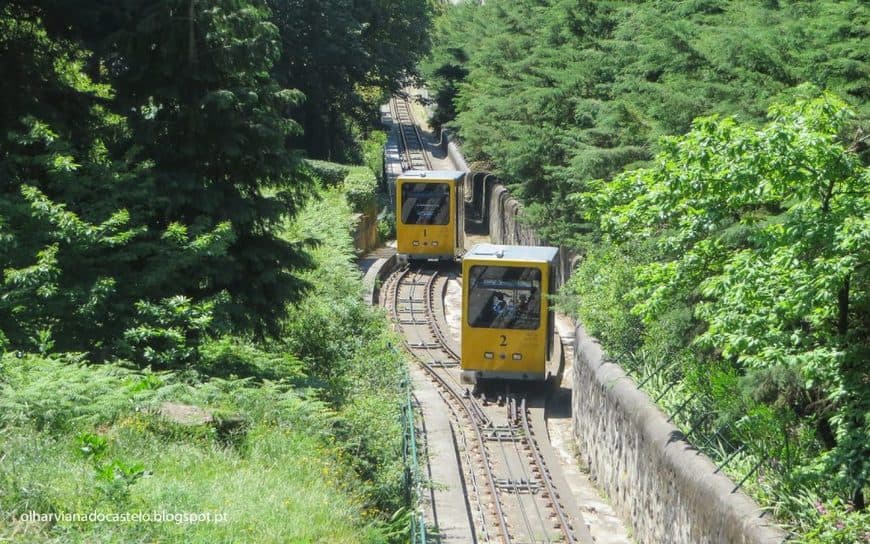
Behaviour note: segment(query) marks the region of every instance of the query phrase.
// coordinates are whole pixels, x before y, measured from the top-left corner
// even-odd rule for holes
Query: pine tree
[[[180,294],[200,300],[226,291],[230,299],[222,305],[236,325],[261,332],[275,331],[285,304],[296,296],[304,286],[291,270],[306,263],[301,248],[278,238],[273,229],[282,218],[294,215],[306,191],[307,181],[298,169],[299,157],[286,149],[287,138],[300,131],[300,125],[286,115],[301,99],[300,92],[280,87],[269,73],[281,50],[277,28],[269,19],[269,10],[263,3],[232,0],[205,3],[192,0],[158,2],[142,1],[129,3],[120,20],[120,30],[111,37],[112,50],[106,50],[111,78],[117,88],[116,111],[134,111],[130,118],[134,149],[155,164],[149,177],[151,200],[147,222],[161,231],[173,232],[183,244],[202,236],[209,240],[206,246],[219,239],[227,246],[219,250],[202,247],[195,257],[177,262],[157,251],[146,251],[136,256],[142,271],[139,283],[152,300]]]
[[[54,2],[8,4],[0,14],[0,67],[6,76],[0,83],[4,132],[0,145],[0,255],[4,264],[0,327],[10,346],[52,345],[55,349],[90,351],[95,359],[120,354],[140,359],[144,352],[188,354],[185,345],[197,342],[204,332],[227,327],[264,334],[277,331],[285,306],[306,286],[292,272],[308,262],[302,247],[278,238],[276,224],[295,214],[310,182],[298,171],[299,159],[285,144],[300,128],[286,113],[299,103],[300,93],[279,87],[269,73],[281,49],[266,6],[253,2],[133,2],[111,7],[82,1],[78,27],[57,25],[62,7]],[[84,42],[94,45],[95,54],[83,49]]]

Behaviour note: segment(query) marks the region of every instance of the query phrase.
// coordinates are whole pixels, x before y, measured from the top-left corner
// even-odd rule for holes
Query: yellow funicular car
[[[464,239],[464,203],[463,192],[466,173],[459,171],[439,171],[411,170],[403,173],[396,181],[396,233],[398,258],[403,261],[410,259],[428,259],[453,260],[462,254]]]
[[[559,248],[540,246],[522,246],[477,244],[462,258],[463,300],[461,351],[462,382],[475,384],[481,379],[545,380],[547,376],[547,363],[552,350],[554,320],[547,296],[553,286]]]

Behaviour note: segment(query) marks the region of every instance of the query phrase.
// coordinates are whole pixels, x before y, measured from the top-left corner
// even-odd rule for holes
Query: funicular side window
[[[469,280],[468,323],[471,327],[487,328],[535,330],[540,326],[541,300],[541,273],[539,269],[518,267],[488,266],[479,265],[470,267]]]
[[[450,186],[446,183],[403,183],[401,191],[402,213],[402,223],[409,224],[448,225],[450,216]]]

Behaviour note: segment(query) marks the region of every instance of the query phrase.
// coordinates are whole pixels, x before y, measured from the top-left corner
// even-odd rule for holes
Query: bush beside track
[[[0,541],[79,542],[182,541],[189,542],[390,542],[401,530],[402,518],[390,525],[389,516],[403,506],[400,414],[402,362],[389,345],[395,341],[382,314],[362,302],[360,275],[354,264],[351,243],[352,214],[341,182],[323,190],[285,230],[287,239],[314,238],[319,242],[310,252],[315,266],[304,275],[311,287],[303,301],[287,309],[281,340],[266,343],[235,337],[210,338],[199,344],[195,365],[159,372],[134,369],[124,361],[92,366],[83,354],[3,354],[0,366]],[[222,522],[65,522],[25,521],[31,512],[42,514],[79,514],[192,513],[226,517]]]

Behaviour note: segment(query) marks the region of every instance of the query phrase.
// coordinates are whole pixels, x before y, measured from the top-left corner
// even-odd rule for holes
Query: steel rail
[[[522,518],[522,522],[529,537],[531,542],[534,542],[535,538],[534,530],[526,509],[523,503],[523,498],[516,478],[514,478],[514,472],[511,468],[511,464],[508,454],[509,447],[504,443],[504,438],[501,433],[496,433],[495,438],[503,457],[505,467],[507,471],[507,480],[517,500],[518,509]],[[541,517],[542,527],[545,521]],[[509,441],[516,444],[515,440]]]
[[[385,292],[389,295],[383,300],[389,301],[388,306],[394,322],[403,332],[403,343],[410,353],[414,354],[416,350],[408,341],[407,332],[401,325],[402,321],[399,314],[403,280],[410,274],[410,268],[407,264],[404,268],[392,274],[387,281]],[[485,510],[481,500],[481,495],[475,471],[470,468],[474,465],[465,437],[465,433],[459,434],[464,446],[464,456],[469,468],[469,474],[474,493],[476,507],[479,515],[480,527],[486,542],[490,542],[489,533],[486,523]],[[411,316],[410,323],[414,323],[413,294],[416,288],[412,280],[407,298],[407,309]],[[462,417],[441,390],[437,390],[439,395],[452,413],[455,420],[460,421]],[[477,532],[475,528],[475,522],[469,517],[472,537],[477,543]],[[417,335],[421,345],[426,346],[425,340],[418,330]],[[471,415],[466,412],[465,417],[469,418],[469,422],[472,426],[476,426],[475,422],[471,420]],[[414,356],[425,369],[427,365],[420,360],[419,355]],[[451,424],[451,434],[456,442],[456,434]],[[459,460],[460,475],[462,473],[462,461]],[[428,373],[434,376],[434,370],[429,369]],[[462,478],[463,486],[467,485],[463,476]],[[466,501],[468,496],[468,490],[466,486]]]
[[[508,396],[507,405],[509,427],[515,434],[522,433],[522,442],[525,442],[527,452],[522,451],[518,440],[505,440],[503,445],[501,434],[497,437],[499,444],[502,448],[509,479],[512,483],[512,487],[517,498],[517,503],[531,541],[537,542],[533,526],[533,518],[540,527],[546,529],[548,518],[542,510],[539,501],[531,500],[534,516],[523,500],[520,484],[524,482],[528,487],[530,493],[534,494],[535,490],[531,485],[538,479],[533,476],[528,469],[537,467],[532,457],[532,463],[528,462],[529,455],[528,451],[535,447],[525,429],[515,426],[518,421],[515,396]],[[511,468],[507,453],[511,448],[519,460],[526,459],[526,462],[520,462],[518,471]],[[553,542],[548,533],[544,533],[544,542],[548,544]],[[513,475],[519,471],[519,479]],[[540,479],[544,479],[545,475],[541,474]]]
[[[430,377],[434,378],[453,400],[453,404],[458,404],[466,414],[469,420],[479,447],[479,453],[490,493],[495,507],[500,536],[505,544],[510,544],[511,538],[508,530],[506,516],[501,505],[495,477],[492,471],[489,455],[481,428],[489,425],[489,419],[476,403],[468,401],[464,396],[454,385],[450,383],[431,365],[417,356],[418,361]],[[423,303],[423,314],[428,323],[432,322],[430,313],[431,305],[431,294],[434,281],[438,274],[437,270],[432,272],[426,283],[422,299],[414,300],[413,295],[418,285],[416,281],[409,285],[410,289],[407,308],[414,322],[414,302]],[[398,306],[400,302],[399,296],[403,280],[411,269],[406,266],[398,275],[395,289],[393,293],[393,314],[398,323]],[[431,349],[419,333],[420,344],[432,360],[436,360],[431,354]],[[406,339],[402,338],[405,344],[412,353],[416,351]],[[448,407],[451,403],[445,397]]]
[[[429,163],[425,155],[421,136],[418,130],[407,100],[404,96],[401,100],[395,99],[396,118],[399,123],[400,133],[410,169],[414,169],[416,159],[422,158],[423,165],[428,167]],[[413,139],[413,144],[408,140]],[[418,156],[413,156],[416,152]]]
[[[440,325],[440,320],[435,319],[431,321],[433,332],[445,351],[458,362],[461,360],[461,355],[452,348]],[[428,293],[429,297],[429,301],[428,306],[432,315],[435,315],[434,303],[435,297],[434,290]],[[445,280],[445,288],[447,284]],[[442,293],[442,299],[443,297],[443,291]]]
[[[490,540],[489,519],[496,518],[499,538],[506,544],[526,539],[512,535],[503,503],[509,494],[516,495],[518,507],[516,522],[528,533],[530,542],[553,542],[553,533],[546,531],[552,522],[557,522],[567,544],[578,543],[556,492],[556,485],[545,466],[540,448],[534,437],[525,398],[518,408],[516,396],[506,394],[508,425],[497,427],[476,400],[470,397],[451,371],[447,373],[444,363],[459,359],[459,355],[451,348],[442,325],[443,317],[438,315],[437,292],[446,285],[445,276],[436,269],[413,268],[406,266],[388,278],[385,291],[388,298],[384,299],[397,326],[403,334],[403,343],[437,386],[437,390],[456,421],[467,420],[471,428],[459,433],[465,448],[460,465],[467,463],[469,478],[461,478],[466,489],[466,501],[478,510],[479,516],[468,514],[474,535],[477,522],[486,542]],[[475,454],[482,469],[476,470],[465,437],[470,432],[480,449]],[[481,484],[487,488],[492,500],[488,517],[481,501]],[[547,499],[525,497],[528,490],[534,495],[543,490]],[[502,462],[505,473],[496,478],[495,470]],[[487,483],[478,482],[478,475],[482,473]],[[535,533],[539,521],[544,533]],[[504,458],[501,462],[493,464],[495,457]],[[500,449],[500,456],[489,447]],[[487,445],[492,438],[497,445]],[[476,498],[469,500],[470,492]]]
[[[432,169],[431,161],[426,151],[424,142],[413,114],[407,97],[401,98],[394,96],[392,102],[393,117],[399,128],[399,134],[408,167],[406,170],[416,170],[415,166],[422,166],[422,169]]]
[[[461,355],[451,348],[447,339],[440,325],[440,320],[437,319],[435,307],[435,288],[434,281],[427,291],[426,307],[430,316],[433,318],[429,320],[429,327],[436,339],[440,345],[440,349],[456,360],[457,364],[461,359]],[[485,427],[491,425],[491,421],[477,402],[473,402],[469,405],[474,411],[480,425]],[[462,388],[462,384],[456,380],[454,376],[448,373],[448,375],[455,386],[451,385],[454,390],[454,394],[458,394],[464,399],[465,395],[457,390],[456,387]],[[446,384],[446,380],[439,374],[437,378]]]
[[[527,533],[531,541],[536,541],[531,514],[524,503],[518,480],[514,476],[514,471],[511,467],[509,451],[513,445],[517,459],[521,460],[524,454],[517,449],[519,443],[515,440],[506,440],[499,431],[494,436],[501,452],[507,474],[507,480],[517,500],[517,506]],[[435,278],[439,276],[437,272],[431,276],[426,286],[426,307],[429,319],[429,327],[441,345],[440,349],[450,354],[458,360],[461,356],[451,349],[440,325],[441,320],[437,318],[435,308]],[[462,387],[452,374],[448,374],[454,384],[448,383],[444,376],[435,369],[430,367],[426,370],[445,388],[449,389],[452,395],[461,402],[465,402],[465,396],[458,392],[456,387]],[[473,410],[477,421],[475,427],[476,433],[483,439],[481,429],[493,426],[492,422],[477,402],[471,401],[467,407]],[[547,521],[537,501],[533,501],[534,516],[542,528],[547,527]],[[525,470],[526,464],[519,462],[523,466],[521,479],[531,482],[532,476]],[[500,517],[506,520],[497,494],[494,499]],[[484,464],[490,481],[496,482],[488,462]],[[553,542],[549,537],[545,535],[545,543]],[[529,448],[536,446],[528,439]],[[510,536],[504,537],[506,542],[511,542]],[[515,401],[513,413],[516,414]],[[508,404],[508,413],[512,413]],[[514,425],[509,425],[512,431]],[[547,475],[542,473],[542,479]],[[519,427],[515,430],[522,431]]]
[[[507,519],[501,505],[495,477],[492,471],[490,457],[486,447],[486,441],[481,430],[480,422],[472,409],[459,392],[450,384],[433,368],[426,363],[420,362],[425,370],[439,382],[442,386],[466,412],[469,416],[475,436],[479,445],[479,450],[489,489],[496,511],[496,515],[502,540],[506,544],[510,544],[511,538],[507,526]]]
[[[469,469],[468,473],[474,492],[475,501],[480,521],[480,529],[482,530],[485,542],[490,542],[490,537],[485,518],[485,511],[481,499],[480,487],[478,484],[478,479],[475,471]],[[466,433],[462,432],[459,436],[462,442],[464,457],[470,468],[473,464],[466,437]],[[468,488],[466,482],[465,476],[462,471],[461,460],[460,461],[460,478],[463,488],[466,491],[465,498],[468,507],[469,521],[473,517],[470,508],[470,500],[467,493]],[[457,459],[460,457],[456,430],[453,424],[449,424]],[[439,390],[439,394],[445,402],[452,414],[458,421],[460,417],[453,406],[444,398],[442,393]],[[477,536],[472,520],[472,527],[471,534],[475,544],[477,543]]]
[[[532,437],[525,407],[525,398],[522,398],[522,412],[524,424],[523,428],[528,446],[533,453],[532,458],[541,475],[541,479],[553,505],[553,509],[560,523],[561,528],[569,543],[576,541],[571,534],[569,525],[564,522],[567,518],[558,501],[549,474],[544,467],[539,453],[537,444]],[[505,440],[501,433],[496,433],[495,438],[501,449],[508,475],[508,479],[512,482],[512,488],[518,499],[518,506],[530,538],[535,540],[531,519],[523,502],[517,481],[513,476],[514,472],[511,468],[507,451],[512,443],[518,458],[522,458],[523,454],[518,448],[517,440]],[[449,353],[458,360],[460,356],[451,348],[441,328],[439,319],[430,319],[430,327],[441,345],[441,349]],[[427,290],[428,297],[427,306],[430,316],[436,317],[434,302],[435,297],[434,286],[435,273],[429,283],[432,285]],[[512,395],[508,400],[508,422],[520,421],[515,399]],[[533,501],[535,516],[543,528],[547,525],[546,519],[537,501]],[[525,469],[527,465],[521,462],[522,480],[531,482],[533,478]],[[472,404],[477,411],[481,420],[490,423],[488,418],[476,402]],[[431,373],[447,387],[446,380],[434,369],[430,369]],[[552,541],[549,537],[545,537],[548,543]]]
[[[481,429],[490,425],[489,419],[476,402],[467,400],[464,395],[451,384],[431,365],[421,360],[421,364],[431,377],[435,378],[440,384],[467,413],[479,445],[487,482],[496,508],[499,525],[503,540],[506,544],[510,542],[510,537],[507,528],[507,520],[499,502],[495,476],[492,472],[490,459],[485,444],[485,440]],[[423,302],[425,317],[434,319],[427,319],[430,331],[434,330],[432,323],[437,321],[434,317],[434,309],[433,296],[435,280],[438,276],[437,270],[429,276],[425,286]],[[455,353],[450,350],[445,341],[441,341],[441,350],[448,354]],[[432,349],[426,346],[426,350],[432,360],[436,360],[431,354]],[[442,334],[441,340],[445,340]]]
[[[571,544],[577,542],[572,531],[563,508],[560,503],[551,478],[544,464],[536,441],[532,435],[525,398],[523,398],[520,407],[518,411],[521,418],[521,423],[528,439],[535,462],[539,470],[547,492],[559,521],[560,527],[567,543]]]

